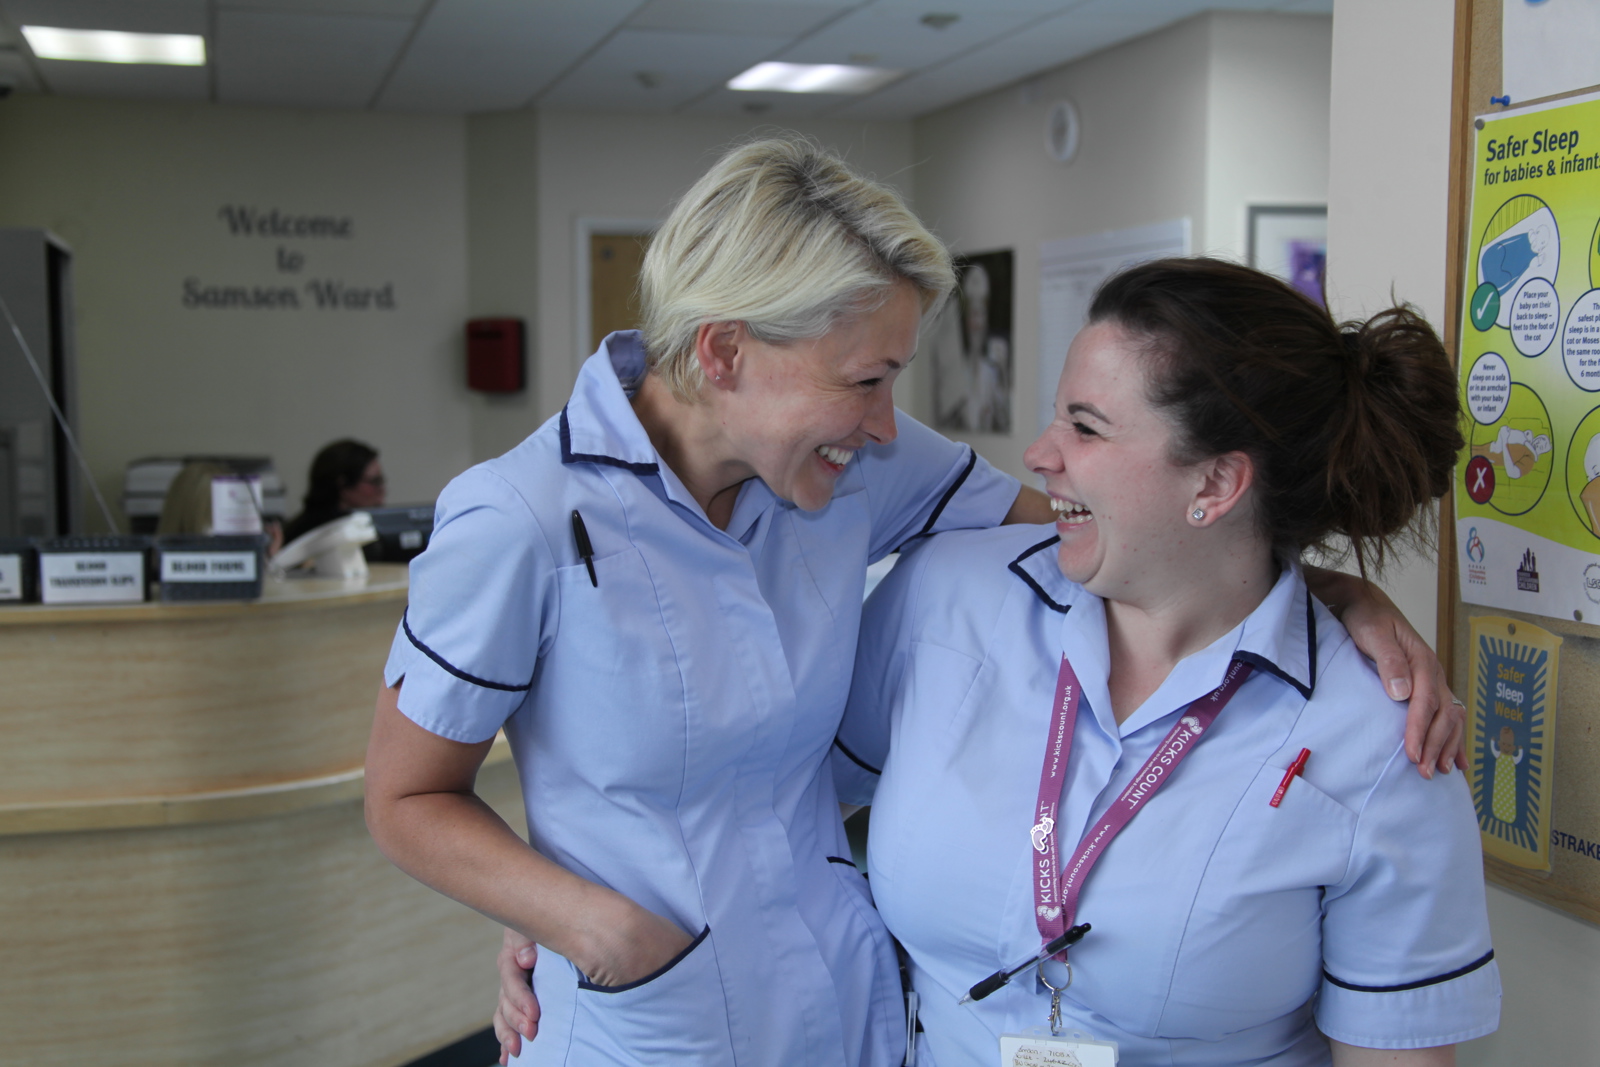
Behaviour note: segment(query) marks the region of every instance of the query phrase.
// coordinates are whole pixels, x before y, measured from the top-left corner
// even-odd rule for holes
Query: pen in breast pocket
[[[1293,779],[1301,774],[1311,753],[1308,748],[1303,748],[1285,773],[1269,803],[1274,808],[1279,807]]]
[[[585,563],[592,586],[598,588],[598,582],[593,560],[594,556],[594,551],[581,515],[578,510],[574,509],[571,515],[571,522],[578,553]]]

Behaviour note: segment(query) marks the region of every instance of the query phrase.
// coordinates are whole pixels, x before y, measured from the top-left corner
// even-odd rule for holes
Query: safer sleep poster
[[[1600,93],[1483,117],[1477,123],[1459,364],[1467,443],[1457,467],[1455,533],[1462,601],[1594,624],[1600,623]]]

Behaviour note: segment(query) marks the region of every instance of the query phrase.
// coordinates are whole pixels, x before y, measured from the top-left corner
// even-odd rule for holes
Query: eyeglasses
[[[383,488],[387,485],[385,475],[379,474],[371,477],[363,477],[357,481],[356,485],[367,485],[376,488]]]

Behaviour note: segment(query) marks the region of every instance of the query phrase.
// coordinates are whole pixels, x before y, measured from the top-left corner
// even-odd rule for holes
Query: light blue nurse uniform
[[[906,554],[869,601],[841,741],[864,762],[882,768],[881,782],[863,771],[839,783],[844,800],[873,805],[868,851],[872,890],[887,924],[908,950],[926,1032],[918,1067],[995,1064],[998,1034],[1045,1025],[1050,998],[1029,972],[983,1002],[957,1005],[969,986],[1037,951],[1030,837],[1059,664],[1065,652],[1080,678],[1083,695],[1056,827],[1063,861],[1144,764],[1187,705],[1219,686],[1232,659],[1247,661],[1255,670],[1167,783],[1113,841],[1085,883],[1076,919],[1094,928],[1070,954],[1073,981],[1061,1000],[1066,1026],[1119,1042],[1123,1066],[1327,1065],[1331,1054],[1323,1035],[1360,1046],[1403,1050],[1465,1041],[1495,1030],[1501,989],[1490,943],[1477,826],[1462,774],[1422,779],[1403,752],[1404,707],[1392,701],[1341,625],[1308,594],[1298,566],[1286,566],[1267,598],[1240,626],[1180,663],[1155,693],[1120,726],[1111,713],[1104,602],[1062,577],[1048,526],[946,534]],[[1269,800],[1302,747],[1312,754],[1276,809]]]
[[[617,988],[595,987],[555,952],[541,948],[534,978],[542,1010],[539,1033],[518,1064],[890,1065],[901,1062],[905,1020],[897,962],[862,875],[851,865],[828,758],[848,692],[867,565],[923,533],[1000,523],[1020,488],[971,452],[900,414],[894,444],[862,448],[839,477],[831,503],[809,514],[778,498],[758,479],[743,484],[726,531],[717,529],[653,448],[628,401],[646,366],[638,333],[613,333],[584,365],[567,407],[518,447],[455,478],[440,497],[431,545],[411,566],[410,602],[384,671],[405,716],[436,735],[471,744],[507,732],[522,782],[532,845],[551,860],[674,921],[697,939],[685,954],[649,978]],[[570,516],[579,510],[593,547],[594,585],[576,547]]]

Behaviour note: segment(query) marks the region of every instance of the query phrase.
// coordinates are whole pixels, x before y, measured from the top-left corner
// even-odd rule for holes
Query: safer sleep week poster
[[[1477,122],[1459,364],[1467,443],[1457,468],[1455,530],[1461,600],[1466,602],[1595,624],[1600,622],[1600,94],[1484,116]]]

